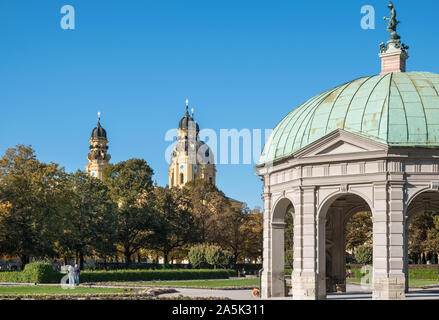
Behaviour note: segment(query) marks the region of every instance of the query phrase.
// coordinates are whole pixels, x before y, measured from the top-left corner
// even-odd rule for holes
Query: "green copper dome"
[[[289,113],[275,128],[266,143],[260,159],[260,164],[278,160],[287,157],[337,129],[348,131],[391,146],[439,147],[439,75],[426,72],[396,72],[357,79],[322,93],[312,98]]]

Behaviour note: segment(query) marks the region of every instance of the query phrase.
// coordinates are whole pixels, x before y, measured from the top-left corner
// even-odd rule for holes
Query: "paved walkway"
[[[220,290],[175,288],[179,292],[175,293],[160,295],[163,297],[177,297],[181,295],[191,297],[208,297],[229,298],[233,300],[259,300],[259,298],[252,297],[252,290]],[[371,300],[372,298],[371,288],[363,288],[359,285],[353,284],[347,284],[347,293],[336,294],[338,293],[328,294],[327,300]],[[406,300],[439,300],[439,287],[426,289],[412,289],[406,296]],[[291,300],[291,297],[284,297],[282,298],[272,298],[272,300]]]

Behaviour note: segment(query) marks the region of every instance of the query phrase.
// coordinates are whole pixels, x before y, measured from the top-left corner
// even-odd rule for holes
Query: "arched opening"
[[[404,272],[406,280],[405,292],[409,292],[410,287],[431,284],[439,282],[439,281],[431,281],[429,274],[436,275],[439,271],[438,261],[439,255],[439,192],[435,191],[425,191],[414,197],[410,203],[406,211],[406,215],[404,233]],[[410,269],[416,269],[416,271],[410,272]]]
[[[289,286],[286,286],[286,278],[291,277],[285,275],[286,257],[287,261],[292,263],[292,258],[291,254],[293,237],[294,233],[291,225],[294,218],[294,207],[291,201],[287,198],[283,198],[277,202],[273,211],[271,226],[271,242],[270,247],[271,257],[269,266],[264,265],[264,270],[267,266],[266,274],[270,274],[269,279],[269,288],[267,288],[267,295],[273,297],[282,297],[287,295]]]
[[[318,286],[319,296],[324,297],[326,293],[337,292],[346,292],[347,282],[346,283],[347,269],[347,265],[351,266],[355,262],[355,256],[359,248],[366,248],[361,251],[372,251],[372,230],[371,208],[365,200],[358,195],[347,193],[349,194],[338,195],[327,201],[320,211],[319,227],[318,256],[319,284]],[[350,282],[358,282],[354,275],[359,273],[351,267],[351,277]],[[361,261],[362,263],[367,262],[371,264],[371,256],[368,261]]]

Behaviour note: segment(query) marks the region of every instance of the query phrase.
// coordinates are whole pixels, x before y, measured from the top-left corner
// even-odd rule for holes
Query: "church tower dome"
[[[186,112],[179,122],[177,133],[177,144],[172,154],[169,170],[169,186],[173,187],[177,186],[180,187],[195,179],[205,179],[214,185],[216,181],[216,171],[214,161],[213,153],[207,144],[200,140],[199,135],[200,130],[198,124],[194,118],[194,112],[189,113],[189,101],[186,99]]]
[[[88,163],[86,166],[86,173],[94,177],[101,179],[103,178],[103,171],[105,167],[107,167],[111,158],[110,154],[107,153],[108,149],[108,143],[106,130],[101,126],[100,121],[100,111],[98,114],[98,122],[96,127],[92,131],[90,139],[90,152],[87,157]]]

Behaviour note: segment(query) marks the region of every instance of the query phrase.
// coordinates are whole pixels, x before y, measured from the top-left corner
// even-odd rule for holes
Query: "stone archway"
[[[423,213],[432,211],[439,212],[439,192],[431,189],[422,191],[416,194],[409,200],[405,215],[404,236],[404,264],[405,286],[405,292],[408,294],[409,290],[409,229],[412,222],[416,217]]]
[[[367,201],[357,194],[348,193],[334,195],[324,203],[319,211],[318,244],[318,279],[319,283],[318,288],[320,298],[325,297],[327,292],[346,291],[346,238],[345,229],[347,221],[355,214],[363,211],[368,212],[373,212]]]
[[[262,281],[262,290],[261,294],[263,298],[272,297],[283,297],[286,295],[285,284],[285,272],[284,268],[285,262],[285,253],[284,255],[285,241],[284,235],[285,227],[285,218],[286,214],[293,214],[294,218],[294,206],[291,200],[287,198],[281,198],[275,203],[270,220],[269,225],[264,227],[264,231],[267,227],[268,234],[264,234],[264,237],[268,236],[269,251],[264,248],[264,255]]]

